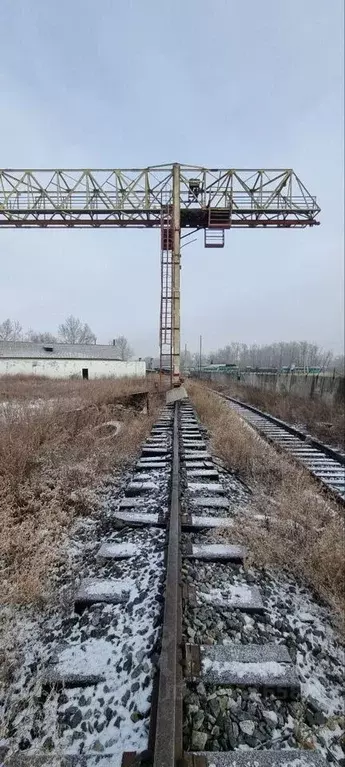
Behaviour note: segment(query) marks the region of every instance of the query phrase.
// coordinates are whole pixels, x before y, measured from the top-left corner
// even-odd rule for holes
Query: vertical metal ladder
[[[159,340],[160,350],[160,378],[165,373],[169,372],[172,381],[172,370],[173,336],[172,330],[173,324],[173,302],[172,298],[173,274],[173,229],[172,206],[168,205],[162,209],[161,216],[161,294],[160,317],[160,336]]]

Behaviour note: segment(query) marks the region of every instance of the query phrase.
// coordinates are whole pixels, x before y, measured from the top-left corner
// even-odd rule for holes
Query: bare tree
[[[241,368],[249,367],[258,368],[273,368],[279,370],[283,368],[291,369],[302,368],[306,371],[310,368],[332,369],[333,361],[333,356],[331,352],[326,352],[315,344],[305,341],[275,342],[275,343],[259,346],[254,344],[250,346],[236,342],[232,342],[224,347],[213,352],[209,356],[214,363],[238,364]]]
[[[49,343],[53,344],[58,342],[58,340],[52,333],[48,332],[37,332],[31,329],[26,333],[26,340],[36,343]]]
[[[193,367],[193,356],[186,348],[181,354],[181,369],[184,373],[189,370]]]
[[[116,353],[121,360],[126,360],[130,359],[133,355],[133,350],[130,345],[127,339],[123,336],[119,336],[112,341],[113,346],[115,347]]]
[[[71,315],[66,318],[65,322],[59,325],[58,331],[60,337],[63,342],[73,344],[92,344],[96,343],[96,337],[91,330],[87,323],[82,323],[80,319]]]
[[[22,336],[22,327],[18,321],[13,321],[8,318],[0,324],[0,341],[5,341],[12,342],[19,341]]]
[[[345,356],[343,355],[337,355],[334,359],[333,365],[335,371],[339,372],[343,375],[345,375]]]

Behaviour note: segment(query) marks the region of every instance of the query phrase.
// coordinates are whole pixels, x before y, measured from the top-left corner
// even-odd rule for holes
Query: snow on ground
[[[47,605],[41,613],[32,609],[3,608],[2,615],[17,635],[20,655],[1,713],[5,725],[0,733],[11,745],[11,750],[48,751],[69,754],[93,753],[98,754],[121,754],[125,750],[141,751],[147,748],[152,688],[159,655],[159,635],[163,597],[165,531],[151,527],[141,529],[119,528],[113,517],[131,476],[113,478],[100,489],[102,507],[99,517],[80,519],[74,526],[66,555],[68,565],[56,579],[61,603]],[[92,590],[96,581],[103,594],[108,579],[128,592],[128,599],[123,604],[94,603],[79,615],[74,612],[73,595],[78,591],[78,582],[92,578]],[[103,673],[104,680],[93,686],[49,689],[43,684],[50,669],[69,672]],[[165,467],[152,473],[156,489],[145,501],[143,509],[147,514],[167,511],[169,470]],[[120,545],[120,551],[135,554],[135,558],[104,559],[98,556],[101,544]]]
[[[343,696],[344,666],[344,647],[332,624],[332,615],[330,609],[313,596],[309,589],[300,584],[292,577],[274,570],[239,567],[218,563],[194,563],[190,560],[185,564],[187,581],[193,583],[199,596],[197,609],[190,607],[185,617],[188,640],[202,644],[221,644],[233,646],[234,642],[248,644],[284,643],[288,649],[301,684],[301,702],[287,707],[282,702],[278,711],[272,710],[272,715],[279,713],[282,718],[275,737],[284,743],[286,738],[294,739],[289,745],[296,748],[300,738],[311,741],[330,763],[344,764],[344,752],[341,747],[344,737],[344,700]],[[265,610],[264,614],[252,616],[240,611],[217,607],[217,600],[211,598],[214,593],[218,598],[230,599],[235,591],[246,593],[248,585],[260,588]],[[255,738],[260,735],[262,725],[260,717],[257,713],[254,718],[255,724]],[[237,691],[239,706],[245,707],[246,703]],[[262,700],[257,707],[270,708],[269,703]],[[218,671],[225,671],[225,665],[221,663]],[[203,663],[210,666],[210,662],[206,657]],[[207,540],[211,541],[212,535],[207,532]],[[242,670],[249,670],[247,662]]]

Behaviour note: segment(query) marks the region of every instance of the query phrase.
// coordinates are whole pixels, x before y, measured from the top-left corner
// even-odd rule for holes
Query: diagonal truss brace
[[[9,227],[118,227],[160,227],[162,207],[173,204],[173,164],[137,169],[88,169],[0,170],[0,226]],[[203,167],[180,165],[180,181],[179,200],[182,227],[204,228],[208,227],[208,213],[210,209],[227,210],[229,223],[227,227],[300,227],[316,225],[320,207],[292,169],[269,170],[207,169]]]

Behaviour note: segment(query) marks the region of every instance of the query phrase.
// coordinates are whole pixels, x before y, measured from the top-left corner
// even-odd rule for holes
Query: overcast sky
[[[343,0],[260,0],[101,0],[2,0],[0,22],[0,167],[26,168],[45,167],[137,167],[173,162],[232,168],[292,167],[321,205],[321,227],[299,230],[241,230],[227,233],[225,250],[204,250],[202,233],[183,251],[182,286],[182,344],[196,350],[201,332],[205,349],[216,348],[233,340],[261,343],[277,340],[308,339],[340,353],[343,347],[343,80]],[[159,232],[138,231],[0,230],[0,321],[8,317],[19,320],[25,328],[54,331],[70,312],[89,323],[101,343],[119,334],[127,335],[137,355],[156,354],[158,342],[159,294]]]

